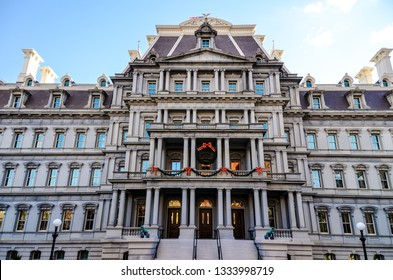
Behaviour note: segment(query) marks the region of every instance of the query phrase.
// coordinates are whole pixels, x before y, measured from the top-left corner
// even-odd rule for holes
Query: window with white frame
[[[38,226],[38,231],[47,231],[48,229],[48,228],[50,217],[51,212],[50,207],[41,207],[40,210]]]
[[[354,96],[353,99],[353,105],[355,110],[363,109],[362,108],[362,106],[361,97],[357,96]]]
[[[312,108],[315,109],[321,109],[321,98],[320,96],[316,96],[312,98]]]
[[[93,95],[92,98],[92,107],[93,109],[97,109],[101,108],[101,96],[99,95]]]
[[[337,169],[335,171],[334,169],[335,184],[336,188],[344,188],[344,179],[343,170]]]
[[[360,255],[358,254],[351,253],[349,257],[349,260],[360,260]]]
[[[316,134],[312,132],[308,132],[310,133],[307,133],[307,148],[309,149],[313,149],[311,150],[317,149],[317,147]]]
[[[86,136],[86,132],[84,131],[79,131],[76,133],[76,137],[75,148],[76,148],[80,149],[85,147]]]
[[[358,134],[356,133],[350,133],[349,136],[350,149],[353,150],[358,150],[359,148]]]
[[[201,85],[202,87],[202,92],[210,92],[210,81],[202,81]]]
[[[147,173],[147,171],[149,167],[149,159],[145,157],[142,157],[141,164],[141,172],[143,173]]]
[[[57,108],[61,108],[61,96],[59,95],[54,95],[53,98],[52,104],[52,108],[59,109]]]
[[[28,164],[26,167],[26,171],[25,186],[30,187],[35,186],[36,179],[37,175],[38,165],[36,164]]]
[[[101,149],[105,148],[106,134],[104,131],[97,131],[96,140],[96,148],[100,148]]]
[[[128,128],[123,128],[122,131],[122,143],[126,142],[127,140],[128,132]]]
[[[70,166],[70,172],[69,185],[72,186],[79,186],[80,175],[81,171],[81,164],[76,163],[72,163]]]
[[[36,131],[35,133],[33,147],[36,148],[41,148],[43,147],[44,137],[44,132],[39,130],[40,131]]]
[[[19,205],[15,208],[17,208],[17,218],[15,227],[15,231],[24,231],[25,229],[26,224],[29,212],[30,205]]]
[[[64,131],[57,131],[55,135],[55,137],[54,148],[59,149],[64,148],[65,139],[65,135]]]
[[[92,231],[94,228],[94,224],[96,212],[96,206],[94,205],[87,205],[85,206],[84,219],[84,223],[83,230],[86,231]]]
[[[366,227],[366,228],[368,235],[375,235],[377,234],[375,221],[375,217],[376,209],[371,207],[367,207],[365,208],[361,208],[361,209],[363,212],[364,220]]]
[[[183,81],[175,81],[175,92],[183,92]]]
[[[3,185],[6,186],[13,186],[15,175],[17,165],[15,164],[10,164],[10,163],[5,165],[5,172],[3,181]]]
[[[148,81],[147,84],[148,90],[148,94],[156,94],[157,92],[157,85],[156,81]]]
[[[74,209],[75,207],[71,205],[63,205],[62,208],[63,212],[62,215],[62,219],[61,230],[64,231],[70,231],[71,229],[72,224],[73,216]]]
[[[375,133],[371,133],[371,138],[372,146],[373,150],[380,150],[381,148],[380,139],[380,135],[381,134],[373,132]]]
[[[16,131],[14,134],[13,144],[13,148],[22,148],[23,134],[23,132],[21,131]]]
[[[150,136],[149,132],[148,131],[149,127],[150,128],[152,122],[154,122],[150,119],[146,119],[144,125],[144,136],[145,138],[149,138]]]
[[[228,92],[237,92],[237,82],[235,81],[229,81],[228,84]]]
[[[257,81],[255,85],[255,93],[258,94],[264,95],[265,93],[265,87],[264,82],[260,81]]]
[[[353,208],[345,206],[341,207],[337,207],[338,210],[340,215],[343,233],[349,235],[349,234],[353,234],[352,217]]]
[[[201,47],[204,48],[210,48],[210,39],[202,39],[201,42]]]
[[[357,185],[359,189],[365,189],[367,188],[366,171],[368,167],[364,165],[357,165],[359,166],[354,166],[355,172],[355,178],[357,182]]]
[[[77,259],[78,260],[88,260],[88,258],[89,252],[86,250],[80,250],[79,252],[78,250]]]
[[[380,169],[379,171],[379,175],[382,189],[389,189],[390,184],[389,181],[389,175],[388,170],[386,170]]]
[[[317,207],[316,211],[317,215],[318,222],[319,228],[319,232],[322,234],[329,234],[330,230],[329,229],[329,217],[328,213],[329,209],[326,207]]]
[[[388,215],[388,220],[390,229],[390,233],[393,234],[393,211],[391,212],[389,212]]]
[[[13,97],[12,108],[21,108],[22,103],[22,99],[21,95],[14,95]]]
[[[313,167],[311,171],[312,175],[312,183],[314,188],[322,188],[323,184],[322,186],[321,173],[321,169],[318,167]]]
[[[102,165],[98,163],[93,163],[91,169],[91,174],[90,185],[93,186],[100,186],[101,182],[102,166]]]
[[[124,160],[120,160],[118,163],[118,166],[117,171],[122,172],[126,171],[125,168],[125,162]]]
[[[336,150],[338,148],[337,141],[337,134],[335,133],[328,133],[328,145],[329,149],[334,150]]]
[[[50,186],[56,186],[59,175],[60,164],[54,163],[50,163],[48,166],[48,172],[47,185]]]
[[[39,260],[41,257],[41,251],[39,250],[34,250],[30,252],[29,260]]]
[[[6,213],[6,212],[8,205],[0,204],[0,230],[1,232],[4,221]]]
[[[382,83],[383,87],[388,87],[389,85],[389,81],[387,79],[383,79]]]

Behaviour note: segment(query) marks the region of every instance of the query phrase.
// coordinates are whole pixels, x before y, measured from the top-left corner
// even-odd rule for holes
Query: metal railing
[[[152,258],[153,260],[157,258],[158,249],[160,244],[161,239],[163,235],[163,228],[159,228],[158,231],[158,241],[154,249],[153,255]]]
[[[215,237],[217,245],[218,258],[219,260],[223,260],[222,250],[221,241],[219,230],[220,229],[216,229],[214,230],[215,234]]]
[[[197,253],[198,237],[198,229],[196,228],[194,232],[193,247],[193,253],[192,258],[193,260],[197,260]]]
[[[256,249],[257,250],[258,260],[262,260],[263,259],[262,250],[261,250],[256,242],[256,235],[255,230],[249,230],[250,236],[250,237],[253,241]]]

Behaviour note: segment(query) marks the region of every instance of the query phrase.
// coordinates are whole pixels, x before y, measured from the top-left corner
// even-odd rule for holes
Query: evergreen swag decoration
[[[226,175],[230,174],[237,177],[245,177],[249,176],[255,172],[259,173],[258,174],[258,175],[263,174],[263,168],[261,167],[257,167],[248,172],[240,173],[234,171],[223,167],[211,173],[207,174],[205,172],[209,170],[201,171],[200,171],[190,167],[187,167],[181,170],[177,171],[166,171],[161,169],[157,167],[152,167],[150,171],[153,174],[157,175],[157,171],[166,176],[169,176],[176,177],[185,172],[187,176],[190,176],[192,172],[198,176],[205,177],[211,177],[215,176],[219,174],[225,173]]]

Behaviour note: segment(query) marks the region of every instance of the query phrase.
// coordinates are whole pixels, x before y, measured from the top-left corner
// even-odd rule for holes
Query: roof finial
[[[204,16],[205,20],[206,22],[208,18],[208,17],[210,14],[211,13],[203,13],[202,15]]]
[[[272,40],[272,51],[276,50],[275,49],[275,42],[276,41]]]
[[[139,51],[140,49],[140,40],[138,40],[137,50]]]

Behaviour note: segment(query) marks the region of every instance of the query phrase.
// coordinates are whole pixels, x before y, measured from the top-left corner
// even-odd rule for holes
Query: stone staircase
[[[215,239],[198,239],[198,243],[197,258],[199,260],[218,260],[218,255],[217,244]]]
[[[192,260],[193,244],[193,239],[161,239],[157,254],[157,259],[160,260]]]
[[[225,239],[221,239],[222,253],[224,261],[225,260],[258,260],[258,257],[257,250],[254,244],[253,240],[245,240]]]

